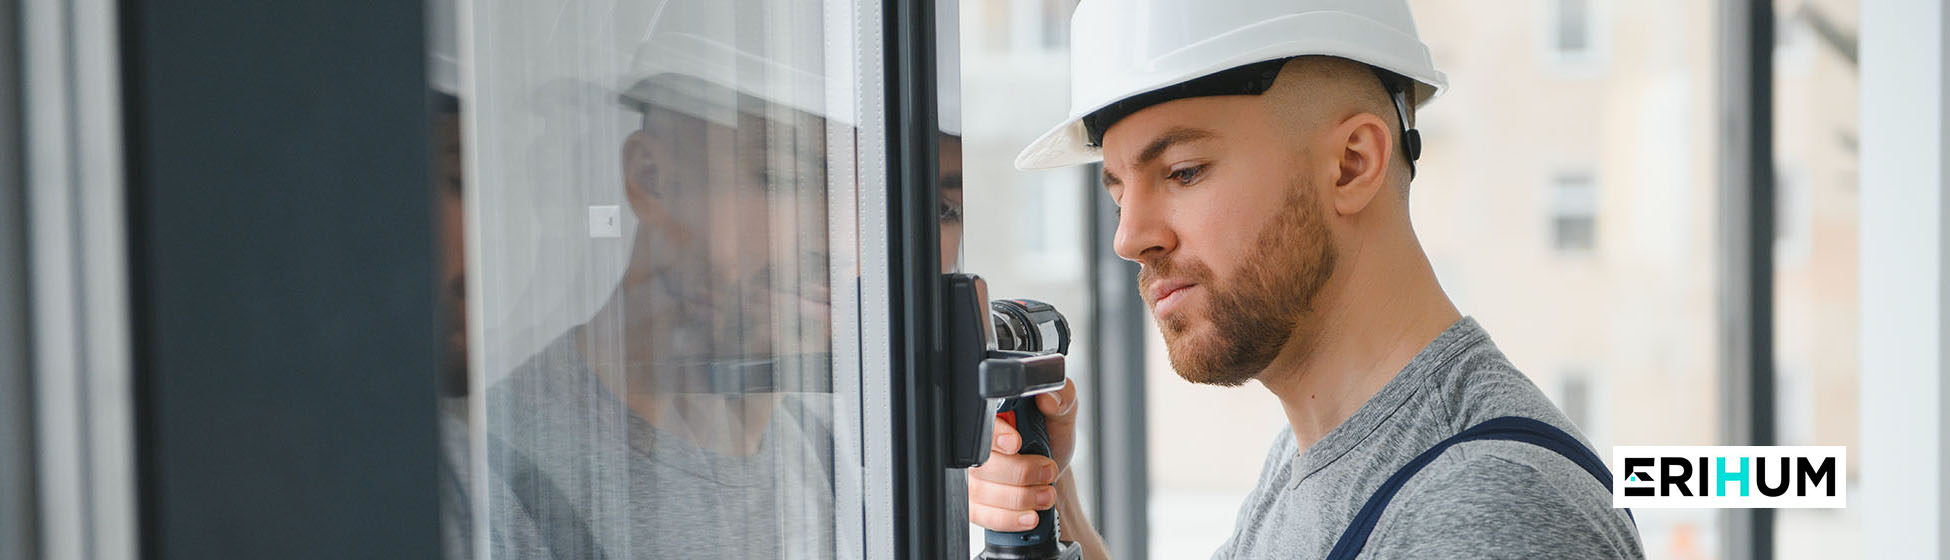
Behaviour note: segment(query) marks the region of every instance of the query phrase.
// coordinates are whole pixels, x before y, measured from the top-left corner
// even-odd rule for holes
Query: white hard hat
[[[1102,155],[1085,124],[1085,118],[1124,100],[1251,64],[1306,55],[1326,55],[1348,59],[1405,77],[1416,84],[1416,101],[1423,104],[1446,88],[1446,77],[1434,67],[1428,48],[1419,40],[1406,0],[1230,0],[1220,3],[1198,0],[1084,0],[1073,14],[1071,35],[1072,101],[1068,118],[1026,147],[1014,161],[1019,170],[1049,168],[1101,161]],[[1199,95],[1219,95],[1225,92],[1189,93],[1160,98],[1151,103]]]

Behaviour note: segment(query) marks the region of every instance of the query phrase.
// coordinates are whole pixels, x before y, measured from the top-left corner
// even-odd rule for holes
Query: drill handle
[[[985,531],[986,552],[984,556],[988,558],[1058,558],[1058,522],[1055,508],[1037,511],[1037,525],[1028,531],[1012,532]],[[1015,427],[1023,439],[1019,454],[1051,456],[1051,442],[1044,416],[1037,407],[1034,396],[1007,398],[996,415]]]

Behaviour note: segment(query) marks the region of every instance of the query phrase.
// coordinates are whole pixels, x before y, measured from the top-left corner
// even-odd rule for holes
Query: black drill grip
[[[1037,526],[1029,531],[1013,532],[986,531],[983,558],[993,560],[1038,559],[1059,558],[1057,514],[1053,508],[1037,511]],[[1021,436],[1022,444],[1018,454],[1051,457],[1051,442],[1044,416],[1037,407],[1035,396],[1009,398],[1002,403],[997,416],[1015,427]]]

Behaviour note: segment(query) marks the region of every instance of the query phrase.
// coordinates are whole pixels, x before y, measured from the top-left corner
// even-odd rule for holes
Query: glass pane
[[[1066,358],[1066,372],[1077,384],[1081,401],[1096,387],[1088,333],[1094,332],[1086,265],[1090,254],[1085,243],[1085,205],[1096,190],[1081,167],[1025,172],[1013,168],[1016,154],[1067,112],[1069,19],[1075,0],[973,0],[960,3],[960,31],[962,39],[963,101],[967,232],[964,270],[983,276],[992,299],[1027,298],[1048,302],[1065,315],[1074,337]],[[1077,444],[1067,469],[1078,474],[1082,502],[1094,503],[1090,478],[1095,472],[1093,421],[1083,420],[1078,423]],[[981,528],[970,524],[971,554],[983,548]],[[1096,414],[1085,407],[1078,414]]]
[[[1774,281],[1775,295],[1776,434],[1779,445],[1838,445],[1858,450],[1858,241],[1859,225],[1858,176],[1859,96],[1858,65],[1855,57],[1859,7],[1857,0],[1775,1],[1777,39],[1775,56],[1775,145],[1777,208]],[[1776,509],[1775,549],[1779,558],[1836,558],[1861,554],[1859,509]],[[1861,470],[1852,457],[1845,482],[1851,492],[1859,487]]]
[[[489,558],[824,558],[861,556],[859,284],[857,210],[886,204],[859,198],[855,164],[880,148],[857,137],[880,133],[854,118],[880,86],[860,87],[854,64],[878,63],[856,52],[856,7],[847,1],[735,0],[540,2],[478,0],[459,9],[452,88],[459,108],[442,133],[455,173],[465,176],[459,221],[466,222],[466,257],[448,282],[467,299],[467,336],[454,338],[458,351],[471,353],[471,373],[448,408],[449,453],[459,504],[447,513],[451,547]],[[442,53],[436,52],[433,72],[439,88]]]

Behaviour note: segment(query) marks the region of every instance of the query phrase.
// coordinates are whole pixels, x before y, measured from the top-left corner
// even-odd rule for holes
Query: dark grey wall
[[[438,556],[436,385],[435,245],[422,3],[230,0],[192,3],[128,0],[121,7],[128,167],[128,198],[141,547],[145,558],[432,558]]]
[[[21,107],[19,4],[12,0],[0,0],[0,560],[21,560],[37,557],[35,503],[32,386],[29,374],[32,360],[28,310],[26,234]]]

